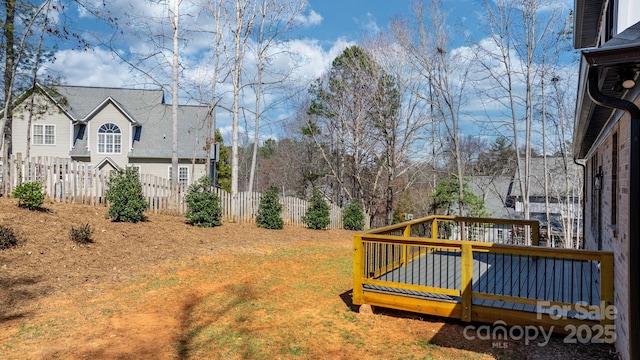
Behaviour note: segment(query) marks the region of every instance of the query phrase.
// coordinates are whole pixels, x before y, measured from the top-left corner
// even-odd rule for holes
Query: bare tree
[[[584,221],[581,204],[583,195],[583,176],[581,167],[573,163],[569,140],[572,129],[572,111],[575,106],[575,98],[570,85],[570,79],[562,79],[557,75],[552,75],[551,80],[553,94],[551,101],[555,116],[550,119],[557,135],[555,154],[561,158],[564,177],[563,186],[556,189],[556,198],[562,200],[560,204],[562,212],[564,246],[570,248],[579,248],[581,240],[581,222]],[[574,234],[576,234],[574,242]]]
[[[534,121],[535,94],[540,83],[539,65],[546,49],[545,44],[559,30],[555,25],[564,23],[559,20],[560,8],[549,0],[530,0],[514,1],[508,0],[490,1],[486,0],[483,21],[487,37],[474,46],[475,58],[474,64],[478,65],[476,81],[484,96],[493,105],[497,105],[501,108],[500,113],[493,118],[501,118],[492,124],[499,131],[507,130],[512,133],[519,181],[517,185],[520,189],[524,219],[530,219],[530,167],[532,152],[532,140]]]
[[[232,7],[226,12],[234,19],[230,23],[232,38],[228,44],[225,39],[224,52],[230,69],[233,92],[233,100],[231,108],[232,120],[231,167],[232,172],[231,181],[231,221],[235,220],[237,216],[236,203],[238,191],[239,156],[238,147],[238,142],[240,113],[241,91],[247,84],[243,80],[243,67],[247,46],[256,16],[256,3],[250,0],[237,0],[230,5]]]
[[[294,70],[293,66],[287,69],[269,69],[270,59],[286,53],[283,42],[278,41],[293,28],[299,15],[304,8],[306,1],[300,0],[260,0],[257,12],[256,40],[252,47],[256,62],[256,78],[253,85],[255,96],[254,121],[254,140],[248,187],[248,191],[253,192],[260,135],[260,121],[266,111],[276,104],[278,99],[272,98],[268,106],[262,105],[264,92],[278,85],[283,85],[287,81]],[[279,94],[287,94],[281,88]]]
[[[13,118],[13,105],[14,88],[17,82],[17,76],[18,70],[22,65],[29,39],[33,28],[37,23],[40,16],[50,5],[49,1],[44,2],[31,14],[17,14],[17,0],[5,0],[5,17],[3,25],[4,55],[5,56],[3,78],[3,105],[2,119],[0,123],[0,135],[2,151],[2,163],[6,165],[2,167],[2,193],[6,194],[10,191],[9,176],[9,164],[12,141],[12,133],[11,133]],[[25,22],[22,27],[18,27],[16,23],[16,15],[19,16],[19,23]],[[16,35],[20,37],[16,42]],[[20,15],[25,17],[20,19]]]
[[[385,71],[377,89],[372,107],[370,111],[375,130],[373,134],[381,146],[381,166],[384,171],[385,225],[391,224],[393,220],[394,210],[397,204],[397,197],[413,184],[414,178],[405,177],[413,167],[417,166],[419,162],[410,160],[420,158],[421,147],[417,144],[425,137],[432,120],[429,114],[429,106],[417,95],[427,91],[427,85],[420,78],[415,76],[410,64],[411,60],[403,50],[397,46],[391,34],[380,34],[365,40],[364,46],[375,57],[376,61]]]
[[[346,201],[361,203],[369,219],[377,216],[379,199],[384,195],[380,191],[383,176],[382,162],[379,153],[382,148],[379,138],[376,134],[376,117],[379,125],[395,115],[398,105],[392,103],[398,101],[394,82],[365,50],[359,46],[353,46],[346,49],[334,60],[331,68],[325,76],[318,79],[310,88],[311,102],[306,132],[314,141],[330,172],[330,187],[324,192],[331,192],[331,199],[340,206]]]
[[[172,61],[171,65],[172,71],[172,153],[172,167],[171,186],[173,190],[174,198],[174,206],[177,207],[178,201],[179,176],[178,159],[178,105],[179,91],[178,87],[179,71],[179,16],[180,0],[173,0],[173,10],[168,9],[169,18],[173,31],[172,41],[173,45],[172,52]]]
[[[463,198],[464,174],[460,140],[460,122],[462,106],[465,102],[466,93],[465,88],[468,77],[468,62],[460,53],[451,51],[449,35],[451,30],[442,11],[442,2],[438,0],[432,0],[427,10],[422,2],[413,2],[411,18],[407,20],[397,20],[392,25],[395,37],[408,55],[416,73],[421,77],[423,82],[430,85],[429,92],[421,92],[417,94],[433,108],[434,116],[444,125],[446,138],[453,145],[450,149],[455,165],[454,173],[458,181],[459,200]],[[464,216],[464,207],[462,201],[458,202],[458,213]]]
[[[37,81],[37,74],[40,67],[40,63],[42,59],[44,37],[47,30],[48,17],[50,8],[47,6],[44,11],[42,25],[40,28],[40,33],[36,47],[34,58],[34,62],[31,77],[32,75],[30,91],[34,92],[36,91]],[[27,144],[25,157],[28,161],[30,157],[31,141],[31,127],[34,115],[36,111],[35,96],[31,96],[28,106],[28,112],[29,112],[27,124],[27,138],[26,140]]]

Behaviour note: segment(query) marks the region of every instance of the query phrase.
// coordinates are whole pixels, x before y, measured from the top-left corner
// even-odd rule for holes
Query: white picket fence
[[[109,176],[107,172],[102,172],[92,165],[63,158],[43,157],[32,158],[28,161],[22,159],[20,153],[11,161],[10,180],[11,190],[21,182],[36,181],[42,183],[46,197],[56,202],[87,204],[97,206],[106,206],[105,193]],[[177,208],[172,206],[172,192],[168,179],[148,174],[141,174],[140,178],[144,194],[153,212],[170,212],[182,214],[186,213],[185,189],[180,189],[178,195]],[[239,192],[235,198],[236,210],[236,216],[232,218],[232,204],[233,200],[231,194],[219,188],[214,189],[219,197],[223,213],[223,219],[239,222],[254,222],[258,211],[261,194],[256,192]],[[283,207],[282,216],[285,223],[298,226],[304,226],[302,219],[309,204],[306,200],[288,196],[280,196],[280,202]],[[343,228],[341,207],[330,203],[330,223],[327,229],[339,229]]]

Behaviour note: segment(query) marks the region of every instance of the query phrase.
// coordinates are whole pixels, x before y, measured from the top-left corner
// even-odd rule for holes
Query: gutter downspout
[[[581,230],[582,244],[578,247],[581,249],[585,248],[585,244],[584,239],[586,232],[586,221],[585,217],[586,211],[586,202],[584,198],[586,195],[586,178],[587,174],[586,165],[582,163],[578,162],[577,158],[574,155],[573,160],[574,163],[582,168],[583,174],[582,194],[583,198],[581,203],[582,219]]]
[[[640,220],[640,173],[640,109],[632,102],[607,96],[601,93],[598,87],[598,69],[592,67],[589,71],[587,90],[591,99],[598,105],[624,111],[630,115],[630,138],[629,201],[629,231],[628,235],[629,251],[628,257],[629,291],[629,359],[640,359],[640,345],[637,340],[640,336],[640,311],[638,303],[640,296]]]

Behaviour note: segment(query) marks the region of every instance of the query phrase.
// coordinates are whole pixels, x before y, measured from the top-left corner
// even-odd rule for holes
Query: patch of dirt
[[[199,228],[188,225],[183,217],[150,213],[148,221],[136,224],[110,222],[106,217],[106,208],[54,203],[45,204],[46,210],[35,212],[20,208],[13,199],[0,198],[0,224],[11,227],[20,241],[16,248],[0,251],[0,354],[3,359],[38,358],[90,359],[103,358],[131,359],[334,358],[454,359],[561,358],[565,359],[614,358],[611,346],[566,345],[557,336],[545,347],[514,341],[506,342],[497,347],[489,341],[469,341],[463,337],[465,323],[375,308],[375,315],[358,314],[349,308],[352,277],[352,231],[317,231],[288,226],[281,230],[262,230],[253,224],[227,223],[215,228]],[[93,231],[93,243],[81,245],[70,240],[69,229],[89,223]]]

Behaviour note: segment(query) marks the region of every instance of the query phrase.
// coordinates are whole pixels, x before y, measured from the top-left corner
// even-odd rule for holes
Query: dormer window
[[[98,131],[98,153],[105,154],[116,154],[121,153],[121,132],[120,128],[116,125],[112,123],[106,123],[101,126]]]

